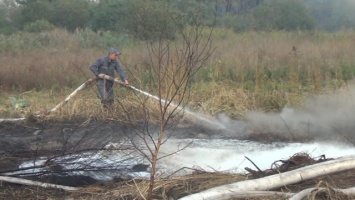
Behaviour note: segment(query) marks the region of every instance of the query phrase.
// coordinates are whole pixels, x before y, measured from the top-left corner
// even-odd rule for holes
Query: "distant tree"
[[[339,0],[335,1],[329,0],[302,0],[302,1],[316,21],[317,28],[320,29],[330,31],[334,31],[338,30],[342,28],[355,28],[355,1],[351,0]]]
[[[14,31],[13,30],[9,22],[9,21],[6,20],[6,18],[0,17],[0,34],[10,34]]]
[[[323,26],[324,29],[332,31],[338,30],[342,28],[355,28],[355,1],[353,0],[339,0],[337,1],[327,1],[323,3],[323,7],[326,9],[322,12],[324,13],[328,12],[327,20],[323,20],[318,23]]]
[[[124,14],[127,12],[124,12],[125,3],[129,2],[125,0],[121,1],[100,1],[96,7],[92,9],[91,17],[91,21],[90,24],[93,30],[97,31],[98,30],[110,30],[117,31],[119,27],[119,23],[125,18]]]
[[[90,6],[92,5],[89,0],[74,0],[76,1],[66,0],[26,0],[20,1],[22,10],[18,22],[23,27],[27,24],[32,23],[39,20],[46,20],[50,23],[56,26],[65,28],[69,30],[74,30],[77,28],[82,28],[86,26],[90,20]]]
[[[141,39],[155,38],[154,34],[160,32],[158,24],[165,20],[167,8],[173,14],[180,26],[192,25],[196,18],[200,25],[228,27],[238,31],[251,30],[268,30],[272,29],[279,30],[312,29],[316,27],[319,28],[332,31],[341,28],[351,28],[355,27],[355,6],[353,0],[340,0],[336,1],[328,0],[191,0],[187,1],[181,0],[104,0],[97,1],[91,0],[77,0],[73,1],[67,0],[2,0],[2,3],[20,5],[16,7],[21,8],[21,13],[18,17],[12,16],[11,20],[0,19],[2,30],[10,24],[13,30],[17,26],[23,27],[27,24],[43,19],[58,27],[64,27],[71,30],[88,26],[94,30],[105,30],[112,31],[118,34],[123,33]],[[175,30],[172,25],[168,33],[167,31],[165,36],[174,37]],[[215,24],[217,18],[217,24]]]
[[[17,9],[16,3],[10,0],[3,0],[1,1],[0,2],[0,34],[9,34],[13,33],[16,29],[16,25],[15,27],[12,19],[13,15],[13,14]]]
[[[92,16],[93,16],[91,24],[94,30],[109,30],[129,34],[136,38],[147,40],[154,38],[158,38],[156,34],[160,34],[162,28],[166,28],[166,31],[164,31],[165,37],[173,37],[176,30],[175,26],[172,26],[171,16],[178,18],[179,13],[170,6],[168,2],[163,1],[145,0],[147,1],[133,0],[123,0],[119,1],[101,1],[95,9],[93,9]],[[170,27],[161,27],[161,23]]]
[[[179,0],[181,1],[172,1],[170,4],[172,7],[179,11],[187,24],[193,24],[198,20],[200,24],[210,25],[213,24],[216,15],[221,15],[225,13],[225,12],[222,7],[221,9],[220,3],[214,1],[208,0],[197,0],[183,1]]]
[[[1,2],[0,0],[0,5],[4,6],[8,8],[12,8],[16,7],[16,2],[12,0],[2,0]]]
[[[16,23],[18,23],[20,27],[24,27],[26,24],[37,21],[38,20],[44,19],[48,19],[51,13],[50,10],[50,2],[46,0],[29,0],[27,1],[22,1],[20,2],[21,6],[21,13],[20,11],[19,16],[16,20],[17,20]]]
[[[249,14],[252,21],[249,23],[253,26],[251,28],[258,30],[268,30],[272,29],[281,30],[286,30],[290,31],[299,29],[306,30],[313,29],[315,26],[315,22],[304,5],[300,2],[296,0],[277,0],[269,3],[265,3],[257,7]]]
[[[232,8],[234,8],[234,12],[238,15],[242,15],[248,13],[249,10],[254,8],[258,6],[265,1],[263,0],[237,0],[235,4],[236,5],[232,5]]]
[[[89,24],[90,18],[90,7],[91,5],[89,1],[85,0],[56,0],[50,3],[50,14],[48,17],[48,21],[53,24],[57,26],[66,28],[67,29],[72,31],[78,28],[83,28]]]
[[[56,27],[54,25],[50,23],[46,20],[42,19],[43,20],[38,20],[34,22],[29,23],[24,26],[24,30],[28,32],[39,32],[52,30]]]
[[[16,2],[17,3],[21,5],[30,4],[35,2],[38,0],[15,0]]]
[[[219,0],[215,1],[210,1],[211,3],[215,5],[218,11],[219,16],[223,16],[222,17],[226,14],[235,15],[243,15],[247,13],[252,9],[258,6],[264,2],[264,0]]]

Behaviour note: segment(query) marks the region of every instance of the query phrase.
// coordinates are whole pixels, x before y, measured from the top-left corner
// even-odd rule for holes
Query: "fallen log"
[[[322,188],[311,188],[305,189],[299,192],[292,196],[289,200],[301,200],[308,196],[310,194],[314,191],[327,191],[328,189],[329,188],[325,188],[321,187]],[[347,195],[355,195],[355,187],[350,188],[346,189],[331,188],[337,192],[341,192]]]
[[[8,182],[13,183],[25,185],[36,186],[38,186],[46,188],[53,188],[62,189],[67,191],[71,191],[78,190],[78,188],[74,187],[58,185],[54,184],[46,183],[35,181],[24,179],[14,177],[0,176],[0,181]]]
[[[0,119],[0,123],[5,122],[14,122],[23,121],[26,119],[23,117],[21,118],[8,118]]]
[[[244,198],[248,198],[265,197],[274,197],[285,198],[289,198],[293,196],[295,194],[293,193],[280,192],[270,191],[237,191],[230,194],[227,194],[223,195],[221,199],[227,199]],[[219,198],[217,199],[219,200]]]
[[[312,179],[320,176],[342,171],[353,169],[355,168],[355,155],[350,156],[342,157],[332,160],[308,166],[291,171],[273,175],[258,179],[243,181],[225,185],[220,186],[213,188],[181,198],[180,200],[208,200],[217,199],[221,200],[225,199],[229,199],[233,197],[233,193],[243,191],[267,191],[272,189],[281,187],[287,185],[297,183],[306,180]]]

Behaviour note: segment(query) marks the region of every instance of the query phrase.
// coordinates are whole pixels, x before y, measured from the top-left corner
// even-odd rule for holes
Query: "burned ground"
[[[69,154],[89,150],[102,150],[109,143],[119,142],[128,136],[135,127],[111,121],[90,121],[77,119],[69,122],[13,123],[0,123],[0,174],[8,173],[17,169],[20,163],[43,156],[52,156]],[[139,199],[140,195],[137,188],[144,189],[149,183],[145,180],[132,180],[118,177],[109,181],[98,181],[86,176],[76,176],[66,177],[52,175],[56,173],[47,173],[39,176],[26,177],[36,180],[64,185],[80,187],[80,190],[73,192],[67,192],[57,189],[46,189],[33,186],[27,186],[10,183],[2,182],[0,186],[0,195],[1,199],[98,199]],[[254,169],[253,173],[243,174],[214,173],[201,171],[194,169],[193,174],[182,177],[176,177],[168,179],[157,180],[157,186],[154,194],[157,199],[171,198],[175,199],[213,187],[229,183],[270,175],[265,172],[261,172]],[[234,134],[215,134],[217,130],[210,130],[203,127],[189,126],[185,124],[167,132],[174,138],[201,138],[205,139],[214,138],[235,138],[251,140],[257,140],[258,142],[291,141],[289,137],[281,138],[271,134],[262,136],[257,134],[249,136]],[[296,192],[309,187],[328,187],[330,192],[332,188],[343,188],[354,187],[355,179],[355,170],[347,171],[325,176],[276,189],[275,191]],[[294,166],[289,166],[283,170],[288,171],[300,167],[316,163],[313,159],[303,155],[298,157],[298,163],[293,162]],[[320,200],[326,195],[330,199],[344,199],[349,198],[335,192],[326,194],[318,194]],[[49,162],[45,164],[51,167],[52,172],[61,171]],[[305,141],[303,137],[298,141]]]

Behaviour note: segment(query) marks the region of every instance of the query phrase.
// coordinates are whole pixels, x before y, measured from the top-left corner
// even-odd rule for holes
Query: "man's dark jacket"
[[[121,68],[118,62],[115,60],[110,61],[109,57],[107,56],[105,57],[99,58],[90,68],[90,70],[95,74],[93,75],[97,76],[102,73],[112,77],[114,77],[114,70],[116,70],[123,82],[124,81],[127,79],[127,78],[124,71]]]

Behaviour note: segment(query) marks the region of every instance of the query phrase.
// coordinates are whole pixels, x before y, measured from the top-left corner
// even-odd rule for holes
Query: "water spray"
[[[138,92],[148,97],[164,103],[171,103],[169,104],[179,109],[180,110],[182,110],[189,115],[194,117],[194,118],[199,120],[199,121],[207,123],[209,125],[214,125],[218,127],[218,129],[227,129],[227,127],[223,124],[215,120],[210,117],[201,115],[202,114],[197,114],[172,102],[168,102],[167,100],[157,97],[159,96],[153,95],[147,92],[137,88],[131,85],[127,85],[123,82],[118,79],[119,78],[114,78],[110,76],[104,75],[103,78],[107,80],[113,81],[122,85],[128,88]]]

